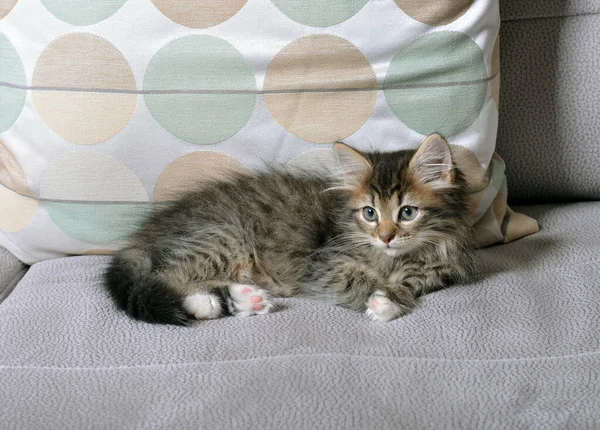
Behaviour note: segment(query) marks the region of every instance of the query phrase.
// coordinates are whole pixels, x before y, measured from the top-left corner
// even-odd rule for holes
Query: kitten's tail
[[[110,294],[120,308],[134,318],[151,323],[185,325],[190,321],[182,306],[184,297],[158,278],[151,270],[151,260],[143,251],[130,249],[120,252],[114,257],[104,275],[104,282]]]

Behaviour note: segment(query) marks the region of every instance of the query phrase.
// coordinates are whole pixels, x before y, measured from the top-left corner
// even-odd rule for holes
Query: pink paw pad
[[[228,308],[231,313],[237,316],[246,316],[269,313],[273,306],[270,300],[269,294],[264,290],[256,286],[248,284],[232,284],[229,288]]]

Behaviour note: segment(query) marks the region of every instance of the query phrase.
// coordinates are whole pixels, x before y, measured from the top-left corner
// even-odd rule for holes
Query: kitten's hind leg
[[[249,316],[266,314],[272,311],[273,305],[271,298],[267,291],[253,284],[245,284],[228,281],[206,281],[193,287],[193,291],[189,292],[185,297],[183,303],[184,310],[191,316],[197,319],[212,319],[221,317],[225,313],[230,313],[231,315],[244,317]]]
[[[273,304],[267,291],[251,284],[243,284],[233,283],[228,288],[229,295],[228,302],[229,311],[232,315],[245,317],[258,314],[260,315],[270,313],[273,308]]]
[[[186,313],[190,316],[198,320],[219,318],[226,312],[227,296],[226,292],[229,282],[213,281],[203,281],[195,283],[189,284],[182,290],[185,290],[182,306]]]
[[[253,279],[255,272],[252,259],[243,253],[230,251],[226,253],[209,252],[205,251],[186,255],[170,262],[169,266],[164,268],[160,275],[168,285],[177,290],[183,297],[183,308],[188,315],[196,319],[210,319],[217,318],[229,313],[236,316],[246,316],[269,313],[273,307],[269,295],[265,289],[258,287]]]
[[[222,313],[222,305],[219,297],[214,294],[208,293],[195,293],[186,296],[183,301],[182,305],[185,311],[191,316],[197,319],[212,319],[220,317]]]

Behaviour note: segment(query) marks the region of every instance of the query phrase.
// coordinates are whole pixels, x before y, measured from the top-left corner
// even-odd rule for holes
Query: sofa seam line
[[[258,361],[266,361],[276,359],[307,358],[325,358],[330,357],[352,359],[371,359],[392,360],[408,362],[410,361],[427,362],[452,363],[488,363],[492,364],[497,363],[531,363],[598,356],[600,355],[600,350],[596,350],[575,354],[559,356],[519,358],[479,359],[456,359],[421,357],[394,357],[363,355],[337,354],[333,353],[276,355],[250,358],[213,361],[201,361],[177,363],[139,365],[110,366],[98,367],[81,366],[73,367],[43,366],[22,366],[0,365],[0,371],[7,370],[47,370],[80,371],[92,370],[93,371],[139,369],[168,368],[189,367],[203,365],[214,365],[238,363]]]

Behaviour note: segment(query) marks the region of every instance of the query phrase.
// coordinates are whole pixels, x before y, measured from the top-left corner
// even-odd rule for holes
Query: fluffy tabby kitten
[[[187,324],[192,318],[208,319],[230,314],[241,316],[268,313],[272,308],[271,296],[301,296],[325,299],[355,310],[363,311],[374,320],[389,321],[409,312],[418,296],[468,278],[472,264],[465,184],[459,171],[453,167],[449,147],[440,135],[430,135],[417,151],[401,151],[390,153],[360,153],[342,143],[333,146],[341,171],[341,181],[318,175],[297,175],[274,171],[251,176],[238,176],[232,181],[210,183],[153,214],[115,257],[105,275],[106,285],[119,307],[135,318],[156,323]]]

